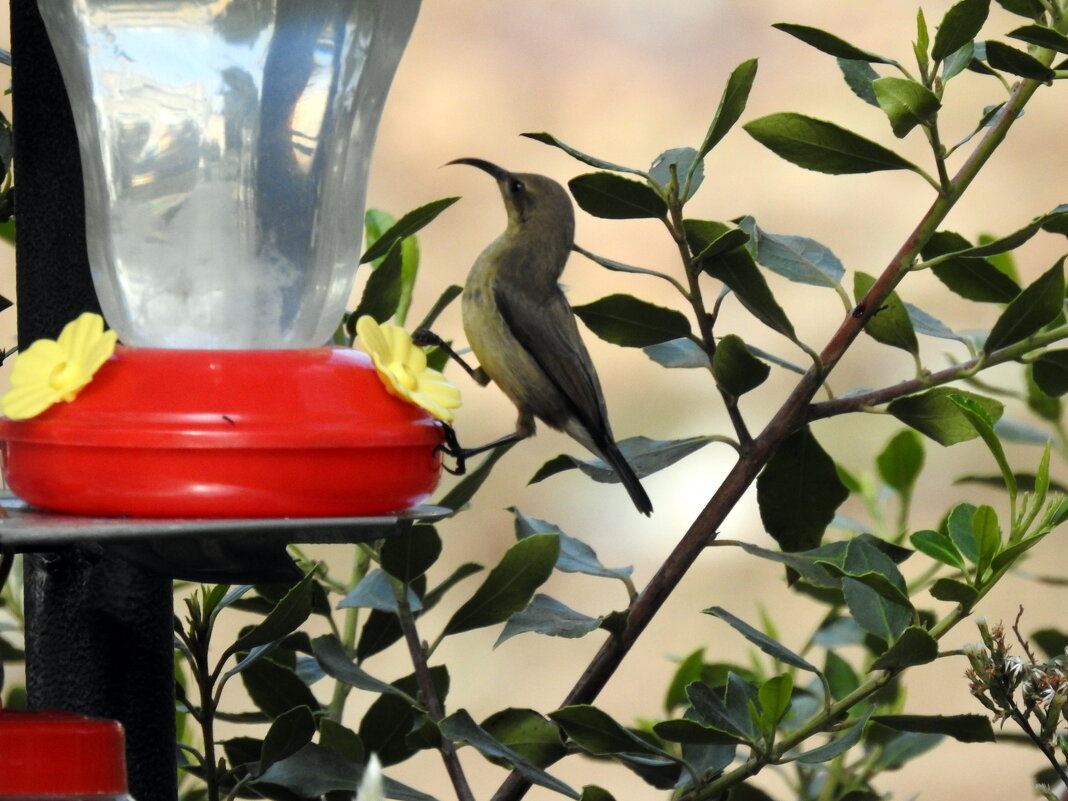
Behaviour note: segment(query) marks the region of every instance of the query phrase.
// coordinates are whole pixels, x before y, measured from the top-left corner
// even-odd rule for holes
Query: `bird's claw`
[[[450,474],[460,476],[466,474],[466,459],[469,453],[460,446],[454,428],[446,422],[438,421],[443,432],[444,442],[435,447],[435,452],[440,452],[455,459],[455,467],[451,468],[442,461],[442,468]]]
[[[441,337],[436,334],[428,328],[419,328],[412,333],[412,343],[421,347],[433,346],[440,347],[445,344]]]

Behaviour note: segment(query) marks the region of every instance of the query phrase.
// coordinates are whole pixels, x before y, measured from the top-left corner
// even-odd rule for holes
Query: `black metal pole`
[[[121,721],[126,729],[130,790],[137,801],[172,801],[177,797],[174,704],[172,580],[168,577],[138,568],[95,545],[81,549],[26,558],[26,661],[29,702],[32,708],[60,708]],[[21,348],[42,336],[55,337],[63,325],[85,310],[99,310],[86,258],[84,204],[78,148],[71,112],[57,65],[34,0],[11,0],[14,125],[15,129],[18,334]]]

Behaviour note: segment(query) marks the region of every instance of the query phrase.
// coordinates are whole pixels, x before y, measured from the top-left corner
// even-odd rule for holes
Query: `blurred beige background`
[[[700,144],[730,70],[747,58],[760,57],[760,71],[743,120],[786,109],[833,120],[930,165],[920,132],[896,142],[881,112],[852,96],[832,59],[769,27],[779,20],[824,27],[861,46],[910,63],[916,8],[912,2],[844,3],[837,0],[730,2],[723,0],[531,0],[522,3],[428,0],[397,76],[379,135],[368,203],[397,215],[440,196],[464,196],[421,235],[422,277],[411,320],[417,321],[447,285],[460,282],[479,251],[503,229],[504,215],[494,186],[480,172],[440,166],[455,157],[481,157],[518,171],[542,172],[563,181],[588,169],[561,152],[517,135],[547,130],[575,147],[616,162],[644,168],[666,148]],[[492,565],[513,540],[508,505],[550,520],[593,546],[608,566],[634,564],[637,585],[642,586],[706,501],[730,465],[730,449],[713,445],[645,482],[657,511],[650,521],[635,514],[619,486],[595,485],[572,472],[527,488],[526,481],[545,460],[563,451],[582,456],[578,445],[545,429],[538,438],[511,451],[470,511],[440,528],[448,548],[436,576],[469,559]],[[930,186],[913,174],[831,177],[801,170],[777,159],[738,128],[707,159],[705,184],[689,213],[718,221],[752,213],[767,231],[809,235],[830,246],[848,269],[878,274],[932,200]],[[823,610],[799,601],[785,589],[780,571],[725,549],[713,549],[701,560],[598,702],[624,720],[661,716],[663,693],[677,658],[703,646],[709,659],[749,661],[747,647],[731,630],[699,610],[718,604],[755,623],[764,609],[776,620],[785,644],[798,649]],[[467,708],[477,720],[509,704],[548,711],[557,705],[599,644],[599,633],[575,642],[522,635],[492,651],[496,629],[447,639],[434,660],[454,665],[450,709]],[[1066,199],[1064,97],[1060,88],[1041,91],[999,155],[945,225],[971,238],[982,232],[1006,233]],[[729,432],[709,377],[698,371],[664,371],[638,351],[610,346],[589,335],[586,339],[600,371],[616,435],[662,438]],[[1040,757],[1020,747],[948,744],[877,784],[900,798],[1028,798]],[[915,528],[933,527],[948,506],[963,499],[1006,507],[1002,496],[951,484],[960,473],[995,471],[982,447],[971,443],[946,449],[929,442],[927,483],[918,490]],[[674,273],[671,243],[656,221],[601,222],[580,213],[576,240],[589,250],[628,263]],[[967,693],[963,660],[951,658],[909,673],[907,712],[948,714],[983,711]],[[837,459],[854,472],[871,472],[874,453],[898,428],[894,421],[870,415],[816,425],[816,434]],[[844,312],[835,294],[771,278],[805,342],[819,350],[836,328]],[[1012,578],[982,608],[991,620],[1012,620],[1020,603],[1026,606],[1024,630],[1064,625],[1062,592]],[[661,282],[607,272],[576,255],[563,278],[576,305],[620,290],[673,306],[677,301]],[[453,370],[466,400],[456,428],[465,443],[479,443],[512,430],[515,412],[494,388],[481,389]],[[861,341],[831,378],[836,391],[887,384],[912,375],[911,358]],[[942,117],[945,138],[952,143],[972,130],[984,106],[1005,96],[997,81],[965,73],[951,83]],[[954,327],[981,328],[991,325],[997,310],[957,301],[929,275],[916,275],[900,293]],[[623,588],[600,580],[557,574],[547,591],[582,612],[601,615],[626,603]],[[571,784],[601,783],[621,800],[658,797],[624,770],[571,758],[552,770]],[[736,331],[752,343],[800,363],[805,357],[727,301],[720,332]],[[428,753],[388,773],[442,798],[452,797],[439,761]],[[777,370],[743,407],[753,429],[759,430],[792,385],[791,375]],[[1020,250],[1019,269],[1031,281],[1058,257],[1065,243],[1044,235]],[[751,495],[728,519],[721,536],[767,544]],[[479,798],[489,798],[504,774],[465,750]],[[1059,574],[1066,551],[1057,534],[1041,547],[1029,568]],[[961,347],[927,339],[924,364],[933,370],[965,355]],[[399,653],[369,659],[366,669],[389,681],[410,671]],[[462,339],[457,303],[435,326],[440,334]],[[947,650],[978,638],[970,620],[942,641]],[[1020,22],[996,10],[983,35],[998,36]],[[454,604],[423,619],[422,636],[432,640]],[[1039,450],[1014,449],[1020,470],[1034,469]],[[951,3],[940,0],[924,5],[932,29]],[[1000,369],[989,381],[1016,387],[1018,370]],[[371,699],[355,694],[351,704],[353,723]],[[343,564],[348,550],[330,549],[316,554]],[[0,292],[11,292],[11,267],[0,270]],[[13,344],[11,312],[4,316],[4,344]],[[772,775],[760,780],[789,798]],[[1026,420],[1026,412],[1013,406],[1010,416]],[[531,799],[556,797],[536,789]],[[865,520],[862,508],[844,510]]]

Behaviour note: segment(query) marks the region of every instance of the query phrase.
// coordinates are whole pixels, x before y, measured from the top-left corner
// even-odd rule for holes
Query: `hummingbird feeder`
[[[122,344],[84,376],[64,352],[100,354],[101,326],[88,323],[38,350],[54,359],[41,380],[43,389],[77,402],[54,404],[32,417],[0,420],[6,480],[21,499],[38,506],[76,514],[142,517],[321,517],[375,515],[401,510],[427,499],[440,475],[440,428],[428,412],[385,388],[369,358],[351,349],[327,347],[348,302],[361,249],[366,180],[374,139],[387,91],[419,11],[419,0],[40,0],[40,9],[66,85],[76,125],[83,173],[89,262],[104,317]]]

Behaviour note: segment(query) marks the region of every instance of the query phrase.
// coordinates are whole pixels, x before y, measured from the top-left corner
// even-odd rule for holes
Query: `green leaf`
[[[692,682],[700,679],[705,666],[704,657],[704,648],[699,648],[683,658],[678,660],[678,665],[665,693],[664,710],[669,713],[686,704],[685,687]]]
[[[457,567],[450,575],[431,590],[425,593],[424,600],[424,612],[433,608],[450,589],[465,579],[484,570],[483,566],[473,562],[466,562]]]
[[[942,77],[943,84],[944,84],[968,68],[975,60],[975,42],[968,42],[957,50],[947,56],[943,64]]]
[[[443,311],[458,297],[462,294],[462,287],[453,283],[445,289],[423,319],[413,330],[418,330],[422,328],[431,328]],[[441,369],[436,365],[434,369]]]
[[[1012,13],[1033,19],[1042,15],[1046,11],[1040,0],[996,0],[1003,8]]]
[[[718,688],[714,688],[703,682],[695,682],[687,686],[686,691],[694,713],[700,723],[725,733],[735,738],[750,742],[754,741],[758,735],[751,717],[746,699],[738,697],[742,695],[738,682],[745,683],[735,673],[729,673],[726,693]],[[732,683],[735,689],[732,694]]]
[[[730,334],[720,339],[713,356],[712,366],[717,385],[733,396],[738,397],[761,385],[770,374],[770,367],[751,354],[743,340],[736,335]]]
[[[952,340],[964,343],[968,342],[966,337],[955,332],[939,320],[923,310],[905,301],[904,305],[914,329],[918,333],[923,335]]]
[[[903,496],[909,496],[924,465],[924,450],[922,442],[917,433],[909,428],[897,433],[876,457],[876,463],[880,477],[890,487]]]
[[[846,84],[856,96],[873,106],[878,106],[878,102],[871,84],[879,78],[879,74],[865,61],[838,58],[837,62]]]
[[[1038,218],[1041,229],[1048,232],[1060,234],[1068,237],[1068,204],[1060,204],[1051,212]]]
[[[1001,548],[1002,533],[999,525],[996,511],[988,505],[981,505],[976,509],[972,519],[972,526],[978,550],[978,557],[976,561],[977,574],[981,577],[991,564]]]
[[[537,589],[549,578],[559,554],[559,538],[551,534],[539,534],[522,539],[510,547],[501,560],[491,571],[472,597],[455,612],[444,628],[443,635],[450,635],[503,622],[528,604]]]
[[[790,705],[793,691],[793,681],[790,673],[771,677],[759,687],[758,696],[764,716],[764,723],[770,733],[786,713]]]
[[[323,635],[312,640],[312,647],[315,658],[326,674],[347,685],[369,692],[380,694],[399,694],[400,692],[395,686],[375,678],[366,672],[347,656],[339,640],[333,635]]]
[[[784,551],[802,551],[819,545],[824,531],[833,518],[836,510],[850,494],[839,478],[832,458],[826,453],[806,426],[790,435],[780,444],[757,479],[757,499],[763,526]]]
[[[872,720],[897,731],[948,735],[962,742],[995,742],[996,738],[989,719],[985,716],[976,714],[946,715],[875,715]]]
[[[543,132],[534,133],[530,132],[521,134],[521,136],[558,148],[580,161],[597,169],[628,173],[645,176],[642,171],[610,162],[585,154],[566,144],[550,134]]]
[[[881,307],[873,313],[865,325],[864,331],[878,342],[907,351],[915,356],[919,354],[919,345],[907,311],[896,292],[891,291],[884,300]],[[875,282],[875,278],[858,270],[854,275],[854,295],[858,303],[865,297]]]
[[[798,573],[804,581],[815,587],[840,589],[840,581],[837,574],[833,576],[810,555],[813,551],[802,553],[791,553],[771,550],[740,541],[739,546],[747,553],[771,561],[783,564]]]
[[[628,347],[645,347],[690,335],[690,325],[686,316],[676,310],[661,307],[625,294],[613,294],[587,304],[573,307],[574,313],[600,338],[617,345]]]
[[[480,724],[483,730],[523,758],[540,768],[544,768],[567,754],[559,728],[532,709],[507,708],[491,715]]]
[[[1001,416],[1004,406],[998,401],[951,387],[937,387],[922,393],[897,399],[887,406],[887,411],[900,421],[945,446],[975,438],[979,434],[968,418],[950,396],[957,395],[971,399],[985,409],[989,417],[995,420]]]
[[[894,64],[894,61],[853,45],[831,33],[815,28],[803,25],[788,23],[774,23],[773,27],[791,35],[821,51],[838,58],[867,62],[890,64]]]
[[[392,683],[399,693],[381,695],[368,707],[361,720],[358,733],[368,753],[376,753],[384,766],[396,764],[407,759],[419,749],[408,741],[408,736],[422,717],[422,712],[413,707],[406,698],[414,698],[419,692],[418,683],[413,673]],[[441,664],[430,668],[431,679],[438,697],[444,700],[448,693],[450,682],[447,668]]]
[[[516,771],[528,781],[574,799],[579,799],[579,793],[563,782],[550,775],[521,755],[498,740],[477,724],[465,710],[460,710],[441,721],[440,728],[446,737],[454,742],[466,742],[488,757],[504,760],[514,767]]]
[[[846,543],[834,543],[807,553],[814,555],[821,553],[826,555],[816,557],[818,562],[831,573],[847,577],[861,583],[889,601],[902,605],[909,605],[906,583],[897,568],[894,556],[887,548],[889,544],[870,535],[861,534]],[[896,550],[903,550],[907,557],[913,552],[893,546]]]
[[[1056,77],[1056,73],[1036,58],[1027,53],[995,40],[986,40],[986,60],[990,67],[994,69],[1028,79],[1032,79],[1044,82],[1050,82]]]
[[[793,340],[796,336],[792,324],[770,290],[753,257],[745,247],[737,247],[732,250],[701,258],[698,263],[700,268],[729,287],[746,309],[767,326]],[[723,234],[728,227],[720,223],[697,220],[684,220],[684,228],[689,246],[694,253],[700,253]]]
[[[281,788],[299,798],[315,798],[338,790],[351,794],[357,792],[364,766],[334,751],[311,742],[289,758],[273,765],[251,785],[268,797],[279,797],[271,792],[271,788]],[[383,783],[386,797],[400,801],[436,801],[433,797],[393,780],[386,778]]]
[[[322,717],[319,722],[319,744],[324,747],[344,757],[357,762],[363,762],[366,757],[363,745],[356,733],[343,725],[327,717]]]
[[[816,764],[828,761],[838,756],[856,745],[859,741],[870,716],[870,712],[842,735],[826,744],[802,753],[794,757],[797,761],[806,764]]]
[[[908,626],[893,643],[888,650],[873,661],[870,670],[900,670],[908,667],[930,663],[938,657],[938,643],[926,630],[917,626]]]
[[[985,352],[989,353],[1024,340],[1061,315],[1065,295],[1064,260],[1063,256],[1054,266],[1028,286],[1007,306],[993,327],[983,347]]]
[[[580,801],[615,801],[615,799],[611,794],[599,787],[594,785],[585,785],[582,790]]]
[[[963,556],[948,535],[938,531],[930,530],[921,530],[911,534],[909,540],[915,549],[942,563],[962,570],[966,569]]]
[[[1014,280],[984,258],[960,256],[940,262],[931,268],[935,276],[952,291],[966,299],[979,302],[1010,303],[1020,292],[1020,288]],[[923,248],[922,256],[926,260],[967,250],[973,247],[965,238],[952,231],[939,231],[934,234]]]
[[[237,639],[225,652],[227,656],[280,640],[299,628],[312,613],[313,576],[310,572],[300,582],[293,586],[265,618]]]
[[[1035,365],[1033,361],[1024,371],[1024,384],[1027,407],[1044,421],[1058,424],[1061,418],[1064,405],[1060,398],[1049,394],[1035,381]],[[1001,437],[1006,441],[1021,442],[1033,444],[1043,444],[1049,440],[1048,430],[1021,422],[1009,422],[1002,418],[998,423],[996,429]],[[1057,373],[1047,364],[1042,369],[1047,378],[1053,378]],[[1050,388],[1056,388],[1052,383]]]
[[[888,597],[889,593],[875,589],[861,578],[878,576],[883,578],[903,594],[907,593],[904,580],[892,561],[877,549],[856,537],[848,544],[844,566],[847,576],[842,579],[843,592],[851,615],[864,630],[888,643],[894,642],[912,621],[913,610],[910,605]]]
[[[597,577],[612,578],[627,581],[633,572],[633,566],[610,569],[603,565],[592,548],[582,541],[563,532],[559,527],[544,520],[526,516],[516,506],[508,509],[515,515],[515,529],[517,540],[536,534],[547,533],[556,534],[560,540],[560,552],[555,568],[564,572],[579,573]]]
[[[695,342],[688,338],[683,337],[643,348],[643,352],[652,360],[664,367],[688,369],[699,368],[708,368],[710,364],[708,354]]]
[[[409,212],[401,217],[395,224],[381,235],[363,255],[360,259],[361,264],[373,261],[387,254],[397,242],[415,233],[430,223],[444,210],[460,199],[459,197],[449,197],[433,201]]]
[[[471,471],[444,496],[434,504],[458,511],[468,504],[489,476],[494,466],[517,443],[513,441],[495,447],[479,465]]]
[[[641,275],[650,276],[662,279],[669,278],[664,273],[637,266],[627,264],[600,256],[573,244],[572,250],[579,253],[600,266],[612,271],[625,273],[635,275]]]
[[[929,123],[941,106],[938,97],[923,85],[907,79],[895,77],[884,77],[873,81],[872,87],[879,105],[889,119],[893,133],[897,138],[902,138],[918,125]]]
[[[803,670],[818,674],[818,669],[813,665],[781,644],[720,607],[716,606],[703,610],[703,612],[717,617],[726,622],[753,644],[765,653],[777,660],[784,663]]]
[[[399,280],[399,294],[393,315],[398,324],[403,325],[410,307],[414,285],[417,277],[419,264],[419,248],[417,239],[411,235],[400,240],[400,256],[401,266]],[[365,240],[370,246],[395,224],[396,220],[386,212],[370,208],[365,214]],[[385,257],[384,256],[371,262],[376,271]],[[356,318],[351,317],[353,326]]]
[[[402,248],[398,244],[388,251],[379,266],[372,271],[356,310],[349,315],[350,333],[355,332],[355,323],[361,316],[371,316],[376,322],[383,323],[392,318],[398,307],[402,293],[402,279],[403,267]]]
[[[306,706],[316,712],[320,709],[319,703],[306,685],[293,670],[270,659],[259,660],[239,673],[245,689],[256,707],[272,718],[276,718],[299,706]]]
[[[939,25],[931,52],[931,56],[935,61],[940,61],[975,39],[986,20],[989,10],[989,0],[961,0],[948,10]]]
[[[832,650],[827,650],[825,664],[823,673],[826,677],[832,693],[832,697],[836,700],[840,700],[859,688],[860,680],[857,674],[849,664],[840,656]]]
[[[260,756],[260,771],[266,770],[273,764],[289,757],[311,742],[316,732],[316,724],[311,711],[307,706],[298,706],[275,718],[264,738]]]
[[[390,577],[384,570],[376,569],[364,576],[357,584],[338,604],[338,608],[365,608],[390,613],[396,613],[399,609],[396,597]],[[417,594],[410,588],[406,588],[408,603],[412,610],[417,611],[422,607]]]
[[[589,705],[574,705],[564,707],[549,713],[548,717],[560,726],[574,743],[586,752],[595,756],[607,756],[619,754],[642,754],[656,756],[669,756],[666,752],[634,734],[597,707]]]
[[[737,735],[733,735],[713,726],[701,724],[697,721],[687,718],[660,721],[653,725],[653,731],[658,737],[669,742],[687,743],[701,745],[726,745],[744,743],[747,739]]]
[[[723,255],[746,245],[751,240],[748,232],[740,228],[730,227],[723,223],[708,221],[684,221],[684,226],[704,225],[703,230],[713,235],[702,239],[693,239],[694,243],[701,247],[700,251],[694,251],[694,257],[695,262]]]
[[[496,647],[517,634],[528,632],[534,632],[546,635],[567,638],[578,638],[598,629],[604,618],[585,615],[544,594],[536,594],[528,606],[510,617],[494,645]]]
[[[1032,363],[1034,381],[1045,394],[1056,397],[1062,396],[1068,392],[1068,349],[1046,351],[1039,355]]]
[[[1003,568],[1011,566],[1027,551],[1039,543],[1044,537],[1046,533],[1042,532],[1026,539],[1015,543],[1001,550],[993,559],[990,566],[992,572],[996,573]]]
[[[1050,49],[1063,54],[1068,54],[1068,36],[1052,28],[1036,24],[1019,27],[1009,32],[1008,36],[1038,47]]]
[[[648,185],[610,172],[598,172],[577,176],[569,181],[568,185],[577,204],[586,212],[596,217],[610,219],[663,218],[667,212],[667,206],[661,197]]]
[[[979,560],[979,550],[978,545],[972,525],[972,520],[976,511],[977,507],[969,503],[960,503],[953,507],[947,517],[946,522],[947,533],[962,555],[974,564]]]
[[[926,74],[929,70],[929,61],[927,53],[930,46],[930,33],[922,7],[917,10],[917,35],[916,39],[913,43],[913,50],[920,68],[921,74]]]
[[[740,117],[744,110],[757,72],[757,59],[750,59],[738,65],[732,72],[723,91],[715,116],[698,151],[698,158],[703,159],[727,133]]]
[[[901,169],[916,170],[915,165],[893,152],[880,145],[832,123],[795,113],[783,112],[762,117],[745,124],[744,129],[759,142],[786,160],[803,168],[829,174],[854,174]]]
[[[380,551],[380,565],[387,573],[403,582],[409,583],[427,571],[437,560],[441,553],[442,547],[441,540],[434,526],[424,525],[417,525],[400,532],[385,540]]]
[[[929,590],[932,596],[938,600],[960,604],[968,611],[979,599],[978,591],[970,585],[963,582],[947,578],[939,578]]]
[[[703,165],[697,152],[692,148],[684,147],[671,149],[659,155],[650,167],[649,174],[651,181],[666,189],[670,186],[672,179],[672,166],[677,180],[676,185],[680,200],[684,202],[690,199],[700,186],[703,181],[704,175]],[[689,191],[683,196],[687,175],[691,175],[689,187]]]
[[[639,478],[643,478],[670,466],[700,449],[714,440],[706,436],[696,436],[679,440],[664,441],[638,436],[628,438],[617,443],[621,452]],[[555,474],[577,468],[596,481],[607,483],[618,483],[619,477],[615,471],[598,458],[583,460],[563,453],[542,466],[528,483],[537,483]]]
[[[828,247],[813,239],[802,236],[769,233],[759,228],[750,216],[739,221],[739,225],[749,236],[751,242],[755,244],[755,258],[758,263],[789,280],[799,283],[832,288],[839,286],[844,273],[844,268],[840,261]]]
[[[957,253],[958,256],[977,257],[983,257],[1004,254],[1018,247],[1029,240],[1040,230],[1058,229],[1068,218],[1068,207],[1061,205],[1049,212],[1039,216],[1030,221],[1026,226],[1003,237],[992,239],[988,237],[980,237],[981,244]],[[1011,269],[1005,269],[1006,274],[1010,273]]]
[[[962,397],[958,395],[949,395],[950,399],[959,407],[982,438],[994,457],[1000,469],[1007,488],[1011,495],[1015,496],[1017,492],[1017,486],[1015,477],[1009,464],[1000,440],[993,427],[993,421],[987,413],[986,409],[971,399]]]

